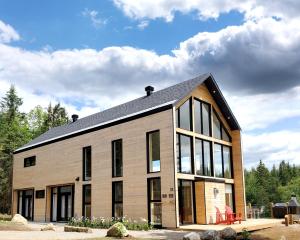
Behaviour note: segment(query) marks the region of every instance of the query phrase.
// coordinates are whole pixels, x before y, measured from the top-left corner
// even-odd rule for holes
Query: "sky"
[[[283,160],[300,165],[300,1],[296,0],[281,1],[265,0],[187,0],[183,1],[179,0],[63,0],[42,1],[34,0],[21,1],[13,0],[0,0],[0,97],[3,97],[11,84],[15,85],[24,102],[21,111],[28,112],[38,104],[46,108],[50,102],[54,103],[59,102],[65,106],[69,114],[77,113],[81,118],[143,95],[145,86],[152,85],[158,90],[204,73],[211,72],[218,83],[243,130],[243,142],[244,162],[247,169],[256,165],[260,159],[269,167]]]

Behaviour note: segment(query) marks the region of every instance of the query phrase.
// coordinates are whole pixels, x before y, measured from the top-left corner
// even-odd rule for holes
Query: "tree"
[[[54,127],[55,127],[68,123],[69,121],[67,114],[67,113],[64,107],[61,107],[60,103],[56,104],[53,108],[50,102],[47,111],[47,116],[45,122],[45,126],[46,130],[48,130]]]
[[[32,138],[36,138],[37,137],[46,131],[47,131],[46,123],[47,117],[47,112],[39,105],[30,111],[27,117],[30,129],[32,136]]]

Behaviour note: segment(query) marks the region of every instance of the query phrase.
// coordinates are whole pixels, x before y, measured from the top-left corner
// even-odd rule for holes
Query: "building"
[[[241,143],[241,131],[238,123],[211,74],[206,74],[159,91],[154,91],[153,87],[146,87],[146,94],[140,98],[81,119],[73,115],[73,122],[50,130],[15,151],[13,170],[13,213],[19,213],[31,220],[38,221],[64,221],[73,216],[100,217],[125,216],[135,219],[146,218],[153,224],[165,227],[175,227],[189,223],[207,224],[215,222],[216,206],[223,212],[227,204],[245,218],[245,204],[243,166]]]

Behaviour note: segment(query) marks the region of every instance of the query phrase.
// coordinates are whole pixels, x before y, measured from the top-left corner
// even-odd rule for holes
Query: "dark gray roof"
[[[234,121],[231,127],[233,128],[239,129],[239,127],[223,96],[215,82],[211,74],[205,74],[158,91],[154,92],[149,96],[144,96],[128,102],[103,111],[77,120],[77,121],[53,128],[16,150],[15,153],[23,151],[30,148],[37,147],[48,142],[58,139],[102,125],[132,116],[141,113],[164,107],[167,105],[174,105],[179,101],[186,96],[195,88],[202,83],[205,82],[209,89],[216,95],[216,91],[217,89],[217,94],[222,101],[221,102],[220,108],[225,107],[225,115],[229,113],[231,118]]]

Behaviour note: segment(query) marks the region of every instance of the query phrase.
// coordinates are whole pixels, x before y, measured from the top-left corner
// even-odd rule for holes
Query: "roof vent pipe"
[[[72,122],[76,122],[78,120],[79,116],[76,114],[74,114],[70,117],[72,117]]]
[[[146,88],[145,86],[145,90],[147,94],[147,96],[149,96],[153,93],[154,89],[155,88],[151,86],[147,86]]]

